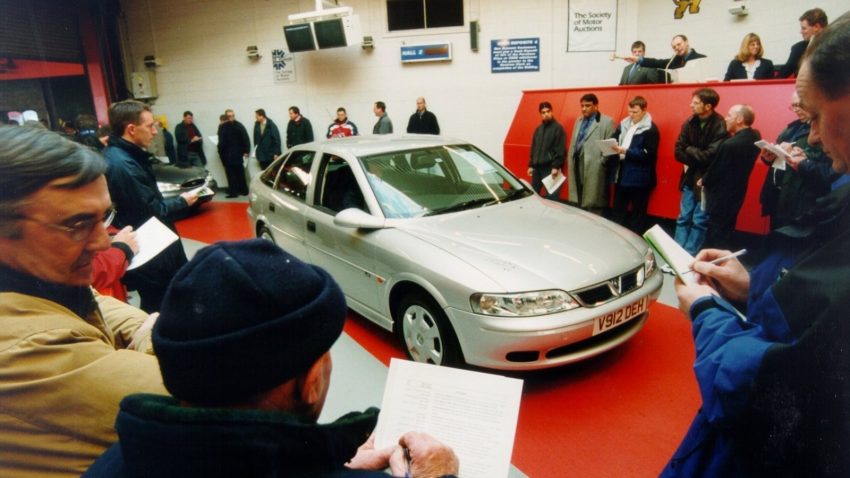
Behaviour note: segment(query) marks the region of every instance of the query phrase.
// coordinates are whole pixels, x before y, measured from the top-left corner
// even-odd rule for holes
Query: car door
[[[282,162],[267,196],[267,203],[264,208],[274,240],[284,250],[303,260],[308,261],[309,257],[304,244],[305,216],[307,190],[312,178],[311,172],[313,160],[317,154],[313,151],[293,151]]]
[[[363,192],[353,169],[359,167],[359,163],[353,163],[334,155],[324,154],[314,176],[316,183],[311,206],[306,211],[306,243],[311,262],[324,268],[337,280],[349,300],[349,306],[363,313],[362,307],[384,314],[378,302],[378,290],[385,280],[375,274],[375,256],[374,235],[381,234],[381,230],[366,231],[336,226],[333,222],[334,216],[344,209],[354,207],[370,212],[364,200]]]

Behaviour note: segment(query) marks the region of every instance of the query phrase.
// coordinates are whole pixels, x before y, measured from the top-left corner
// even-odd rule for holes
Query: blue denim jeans
[[[683,188],[680,206],[680,212],[676,222],[675,237],[675,241],[691,254],[695,256],[704,243],[708,226],[708,214],[702,207],[700,198],[694,194],[693,190],[686,186]]]

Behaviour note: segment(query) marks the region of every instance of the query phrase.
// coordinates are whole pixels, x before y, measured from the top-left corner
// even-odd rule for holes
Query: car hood
[[[444,251],[478,270],[506,292],[527,291],[551,288],[574,290],[609,279],[644,264],[644,250],[637,247],[632,233],[602,218],[571,207],[536,197],[530,197],[502,204],[403,222],[396,227]]]

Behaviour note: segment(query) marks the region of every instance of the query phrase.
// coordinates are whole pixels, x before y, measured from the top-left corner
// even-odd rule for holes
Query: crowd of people
[[[304,263],[265,240],[222,242],[203,249],[189,261],[179,240],[143,267],[125,271],[138,246],[132,231],[154,217],[173,230],[172,215],[197,201],[197,192],[163,199],[150,166],[154,142],[168,124],[141,101],[125,100],[109,106],[109,131],[83,117],[76,126],[77,142],[39,127],[0,127],[0,316],[5,321],[0,341],[0,476],[235,476],[382,476],[447,477],[459,474],[459,460],[450,447],[423,433],[411,432],[387,449],[375,449],[371,435],[379,410],[354,411],[329,424],[316,423],[327,396],[332,366],[329,350],[341,333],[346,314],[345,296],[323,269]],[[771,164],[779,159],[756,148],[755,112],[746,104],[732,105],[725,116],[715,111],[720,97],[712,88],[695,89],[673,153],[683,165],[676,240],[695,255],[693,284],[675,283],[680,309],[692,320],[696,354],[694,367],[703,405],[662,476],[845,476],[850,474],[850,356],[848,338],[850,215],[850,11],[812,37],[803,49],[790,108],[798,115],[776,141],[786,149],[788,169],[769,174],[762,191],[763,207],[773,215],[769,256],[749,271],[736,259],[721,261],[756,158]],[[542,122],[533,135],[528,172],[538,193],[548,177],[569,176],[569,201],[591,212],[604,213],[609,183],[614,182],[614,217],[638,231],[645,227],[646,200],[654,185],[660,133],[642,96],[631,98],[627,117],[617,123],[599,111],[599,99],[590,92],[580,98],[580,111],[570,136],[554,118],[550,102],[538,105]],[[242,164],[252,148],[246,128],[227,109],[218,128],[218,150],[223,161]],[[188,110],[174,132],[176,164],[204,164],[203,137]],[[275,123],[258,108],[252,141],[266,163],[281,155],[283,141]],[[117,272],[141,297],[138,309],[91,287],[103,268]],[[420,97],[407,129],[414,133],[440,134],[437,120]],[[292,106],[285,147],[313,140],[312,125]],[[327,136],[350,136],[358,131],[341,107]],[[375,102],[375,134],[393,131],[384,102]],[[673,48],[689,55],[686,37]],[[608,153],[599,140],[617,139]]]
[[[723,78],[724,81],[741,80],[757,80],[792,77],[797,74],[803,54],[812,38],[829,24],[826,13],[821,8],[813,8],[805,12],[799,17],[801,41],[793,45],[785,63],[777,69],[772,61],[764,57],[764,49],[760,37],[755,33],[748,33],[743,38],[738,52],[730,62]],[[623,57],[629,64],[623,70],[619,84],[626,85],[664,83],[670,82],[670,71],[684,68],[690,61],[706,58],[706,55],[699,53],[691,47],[687,35],[678,34],[671,39],[671,44],[674,54],[668,59],[646,57],[646,47],[643,41],[635,41],[631,46],[631,55]]]

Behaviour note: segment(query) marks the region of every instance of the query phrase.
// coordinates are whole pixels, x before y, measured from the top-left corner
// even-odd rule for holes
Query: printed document
[[[549,194],[551,194],[557,190],[564,182],[567,176],[559,172],[558,175],[554,177],[550,174],[543,178],[541,182],[544,186]]]
[[[136,230],[136,236],[139,246],[139,252],[135,254],[127,270],[132,270],[144,264],[156,256],[172,243],[180,238],[176,234],[155,217],[152,217]]]
[[[380,413],[375,432],[375,448],[379,449],[397,444],[400,437],[408,431],[421,431],[429,434],[451,447],[459,458],[460,466],[459,476],[466,478],[506,478],[509,472],[522,389],[522,380],[490,374],[395,359],[391,360]]]
[[[597,145],[604,156],[619,155],[618,151],[614,150],[614,147],[618,146],[618,141],[614,138],[609,138],[607,139],[597,140]]]
[[[786,158],[790,158],[792,156],[787,151],[780,146],[764,140],[759,140],[754,143],[754,145],[762,149],[766,149],[775,155],[777,157],[772,164],[773,169],[786,170]]]

